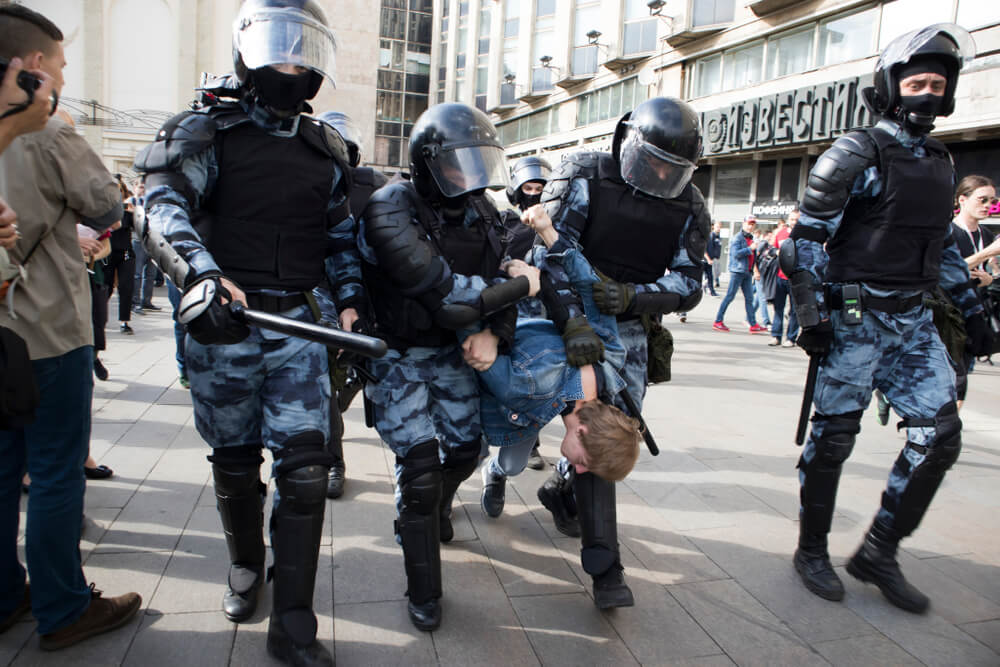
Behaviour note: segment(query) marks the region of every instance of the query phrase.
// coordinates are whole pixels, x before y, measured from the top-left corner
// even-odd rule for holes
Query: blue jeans
[[[134,285],[132,301],[133,306],[151,303],[153,293],[155,277],[157,269],[147,253],[141,241],[133,240],[132,244],[135,257],[135,266]]]
[[[774,316],[772,322],[771,335],[781,340],[784,321],[784,315],[786,299],[790,302],[789,280],[778,277],[776,281],[775,290],[775,297],[773,302],[774,308]],[[799,328],[797,320],[797,315],[793,306],[789,306],[789,310],[788,325],[785,337],[786,340],[794,341],[797,337]]]
[[[177,315],[177,311],[182,295],[181,291],[168,279],[166,283],[168,290],[168,298],[173,310],[175,345],[175,358],[179,373],[182,377],[186,377],[185,361],[185,357],[184,353],[186,332],[184,327],[178,320]]]
[[[715,321],[722,322],[727,309],[736,296],[737,290],[742,290],[744,297],[747,321],[751,327],[757,324],[756,318],[754,313],[753,296],[753,286],[751,273],[746,272],[731,272],[726,294],[721,303]]]
[[[771,322],[769,315],[767,301],[763,291],[762,280],[753,280],[754,288],[754,299],[755,313],[760,314],[760,321],[766,326],[770,326]]]
[[[60,356],[33,361],[32,366],[41,397],[34,422],[25,428],[0,432],[0,543],[0,618],[7,616],[22,600],[25,582],[25,569],[18,560],[17,541],[22,474],[26,469],[31,477],[31,489],[27,505],[26,540],[27,569],[31,579],[31,603],[39,634],[51,633],[72,623],[88,608],[91,596],[82,568],[79,548],[85,485],[83,468],[89,449],[93,384],[93,346],[84,346]]]

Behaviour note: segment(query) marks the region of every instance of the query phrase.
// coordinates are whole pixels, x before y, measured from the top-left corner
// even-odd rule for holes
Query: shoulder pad
[[[403,213],[409,218],[414,205],[413,198],[415,194],[408,181],[400,181],[394,183],[390,183],[375,191],[368,200],[361,217],[365,219],[367,225],[378,224],[378,218]]]
[[[867,168],[875,164],[878,158],[877,149],[873,141],[865,131],[854,131],[840,137],[819,158],[809,174],[804,194],[800,203],[800,211],[818,219],[829,219],[842,211],[847,202],[855,179]]]
[[[563,199],[568,194],[570,183],[577,178],[590,178],[597,174],[600,153],[589,151],[584,151],[570,154],[564,157],[560,163],[551,173],[550,179],[546,184],[541,197],[540,202],[544,204],[551,201]]]
[[[351,174],[347,145],[340,133],[334,128],[310,116],[302,115],[300,118],[299,131],[303,138],[310,146],[335,159],[345,174]]]
[[[139,172],[148,173],[176,169],[185,158],[199,153],[213,145],[218,127],[214,119],[205,113],[187,111],[176,115],[166,122],[158,132],[155,141],[141,150],[135,158],[135,167]]]

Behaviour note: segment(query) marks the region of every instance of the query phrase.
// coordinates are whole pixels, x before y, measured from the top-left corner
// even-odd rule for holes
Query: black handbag
[[[21,428],[31,423],[35,417],[35,411],[40,401],[40,395],[25,341],[13,331],[5,327],[0,327],[0,430]]]

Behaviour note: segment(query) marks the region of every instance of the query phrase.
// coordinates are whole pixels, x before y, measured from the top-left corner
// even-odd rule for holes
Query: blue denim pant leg
[[[154,286],[155,277],[157,269],[151,260],[141,241],[133,240],[132,245],[136,260],[135,265],[134,287],[133,292],[133,305],[139,305],[151,302]]]
[[[82,569],[79,547],[85,485],[83,467],[89,447],[93,385],[93,346],[84,346],[60,356],[33,361],[32,365],[41,395],[35,421],[26,428],[0,432],[0,491],[3,509],[0,528],[3,544],[0,548],[0,616],[12,611],[23,595],[24,571],[17,558],[18,498],[25,463],[32,482],[28,503],[25,537],[27,568],[31,581],[32,613],[37,621],[39,634],[51,633],[74,622],[88,607],[91,597]]]
[[[750,273],[745,273],[743,277],[740,287],[743,293],[747,319],[748,324],[752,327],[757,324],[754,305],[754,290],[752,276]]]
[[[775,293],[773,302],[774,310],[771,327],[771,335],[779,339],[783,338],[784,316],[785,307],[788,294],[788,281],[779,277],[776,279],[775,288]]]
[[[185,338],[186,334],[184,326],[178,321],[177,314],[177,310],[183,293],[168,279],[165,284],[167,284],[168,298],[173,310],[172,316],[174,321],[175,353],[175,358],[180,376],[186,376],[184,350],[185,352]]]
[[[736,297],[738,291],[742,290],[744,297],[747,320],[752,326],[756,321],[753,311],[753,294],[752,277],[749,273],[741,272],[731,272],[726,294],[721,303],[715,319],[716,322],[723,322],[725,314],[729,306]]]
[[[500,447],[497,455],[491,458],[488,463],[490,472],[496,476],[505,476],[509,477],[518,475],[525,469],[526,464],[537,438],[537,433],[531,429],[524,433],[522,437],[509,444]]]

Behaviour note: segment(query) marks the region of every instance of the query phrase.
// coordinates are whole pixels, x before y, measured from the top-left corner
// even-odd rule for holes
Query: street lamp
[[[599,45],[598,39],[602,36],[601,32],[595,29],[590,31],[585,34],[588,40],[588,44],[593,45]]]
[[[666,3],[664,0],[650,0],[646,3],[649,10],[650,16],[658,16],[661,12]]]

